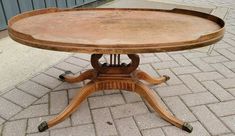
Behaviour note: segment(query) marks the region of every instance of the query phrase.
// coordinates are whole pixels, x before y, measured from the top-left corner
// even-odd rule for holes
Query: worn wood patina
[[[8,29],[10,37],[16,41],[29,46],[50,50],[87,53],[91,54],[91,64],[93,68],[79,75],[74,75],[68,71],[58,77],[65,82],[74,83],[81,82],[85,80],[91,80],[77,94],[63,112],[47,122],[41,123],[38,128],[40,132],[44,131],[69,117],[79,106],[83,100],[87,98],[91,93],[102,90],[119,89],[135,92],[142,96],[162,118],[174,125],[188,132],[192,132],[192,126],[185,122],[175,117],[165,110],[158,102],[154,93],[144,82],[155,85],[163,83],[171,78],[165,75],[157,78],[152,77],[143,71],[137,70],[140,60],[138,53],[163,52],[191,49],[206,46],[218,41],[224,36],[224,21],[217,17],[207,14],[194,11],[178,9],[168,10],[144,9],[97,9],[93,8],[87,9],[60,9],[53,8],[24,13],[16,16],[10,20]],[[110,62],[102,63],[99,60],[103,54],[110,54]],[[130,62],[129,64],[121,62],[121,55],[128,55]]]

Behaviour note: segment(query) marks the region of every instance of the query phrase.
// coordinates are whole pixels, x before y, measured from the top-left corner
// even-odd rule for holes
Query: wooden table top
[[[212,44],[216,42],[222,38],[224,33],[224,21],[214,16],[199,12],[179,9],[167,10],[145,9],[99,9],[95,8],[91,9],[61,9],[51,8],[23,13],[12,18],[9,22],[8,28],[10,37],[16,41],[26,45],[38,48],[61,51],[103,54],[121,54],[142,53],[159,52],[172,51],[196,48]]]

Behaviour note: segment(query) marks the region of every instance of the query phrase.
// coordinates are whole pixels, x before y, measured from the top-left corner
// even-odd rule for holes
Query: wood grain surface
[[[214,16],[199,12],[179,9],[167,10],[145,9],[74,9],[60,9],[52,8],[29,12],[15,16],[9,22],[9,26],[8,28],[11,38],[26,45],[44,49],[73,52],[81,52],[95,54],[123,54],[138,53],[159,52],[172,51],[196,48],[212,44],[216,42],[222,38],[224,33],[224,21]]]

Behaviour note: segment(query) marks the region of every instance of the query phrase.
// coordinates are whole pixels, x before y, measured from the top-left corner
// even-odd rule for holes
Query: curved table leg
[[[135,78],[136,77],[138,79],[143,80],[151,84],[155,84],[155,85],[163,83],[169,80],[171,78],[169,76],[163,75],[162,77],[158,78],[152,77],[148,74],[147,73],[140,70],[136,70],[133,74]]]
[[[190,133],[192,132],[193,128],[190,124],[187,123],[180,120],[172,115],[163,108],[156,99],[154,92],[151,90],[146,86],[142,83],[141,82],[137,82],[135,86],[135,90],[134,91],[144,98],[152,107],[162,118],[174,125]]]
[[[91,79],[95,77],[95,75],[96,75],[94,70],[93,69],[89,69],[91,70],[88,70],[83,73],[82,72],[79,76],[71,75],[74,74],[70,71],[66,71],[63,75],[62,73],[59,77],[62,81],[65,81],[69,83],[75,83],[83,81],[87,79]]]
[[[67,107],[58,115],[54,118],[47,122],[45,121],[41,123],[38,127],[39,132],[42,132],[46,130],[51,127],[52,127],[57,124],[64,120],[72,114],[78,107],[82,102],[84,100],[92,93],[96,91],[95,83],[92,83],[90,82],[79,91]]]

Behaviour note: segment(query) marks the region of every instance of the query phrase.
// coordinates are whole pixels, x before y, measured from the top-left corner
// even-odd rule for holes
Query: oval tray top
[[[174,51],[202,47],[219,41],[224,36],[224,21],[221,19],[212,15],[194,11],[178,9],[168,10],[146,9],[116,9],[110,8],[72,9],[64,9],[50,8],[23,13],[12,18],[9,22],[8,29],[10,37],[16,41],[26,45],[38,48],[61,51],[103,54],[121,54],[144,53],[157,52]]]

